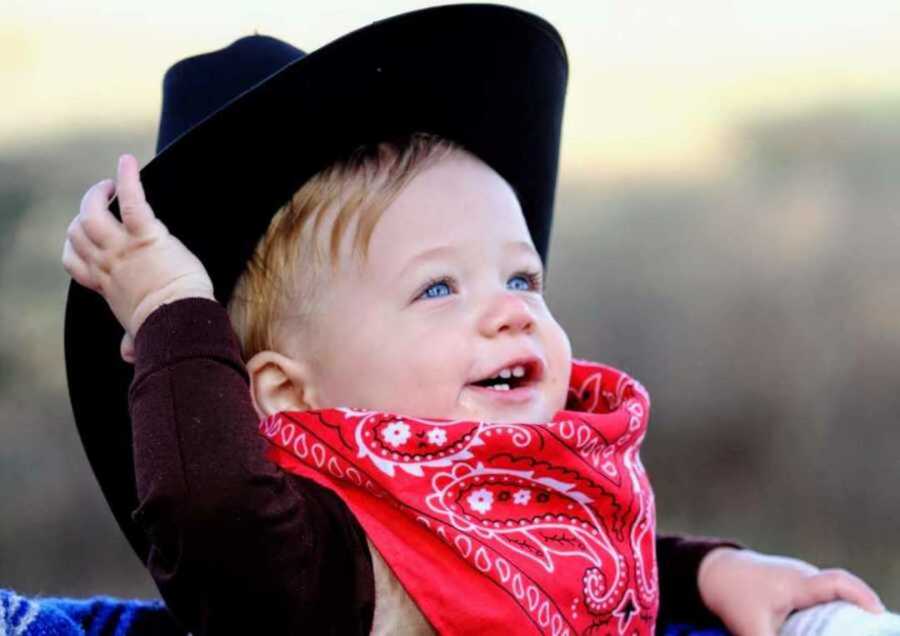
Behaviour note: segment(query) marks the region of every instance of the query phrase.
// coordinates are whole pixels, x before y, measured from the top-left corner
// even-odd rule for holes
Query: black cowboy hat
[[[506,6],[472,4],[429,8],[379,21],[353,32],[309,54],[271,37],[248,36],[221,50],[180,61],[166,72],[156,155],[140,172],[147,199],[158,217],[207,267],[218,301],[228,303],[236,280],[275,213],[307,179],[358,146],[421,131],[433,133],[461,144],[503,176],[515,189],[537,250],[545,261],[557,178],[561,122],[567,76],[567,58],[559,33],[542,18]],[[124,332],[100,295],[71,282],[65,314],[65,354],[68,382],[75,420],[90,463],[114,515],[140,558],[146,562],[150,545],[131,514],[138,507],[127,396],[133,369],[120,359],[119,344]]]

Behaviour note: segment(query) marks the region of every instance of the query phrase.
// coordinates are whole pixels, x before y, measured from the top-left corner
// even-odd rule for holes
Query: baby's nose
[[[534,316],[527,302],[518,294],[506,292],[497,296],[482,316],[480,324],[480,329],[483,335],[491,337],[507,332],[512,333],[524,332],[529,334],[534,328]]]

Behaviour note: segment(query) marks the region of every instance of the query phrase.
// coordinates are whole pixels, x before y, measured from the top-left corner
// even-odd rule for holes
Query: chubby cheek
[[[551,393],[548,398],[555,412],[564,408],[567,400],[571,369],[572,358],[571,345],[567,334],[555,320],[551,319],[552,323],[548,336],[548,379]]]
[[[404,333],[390,332],[378,332],[350,343],[345,341],[343,355],[331,361],[329,372],[323,375],[322,396],[330,402],[329,406],[346,406],[426,417],[452,417],[462,380],[461,360],[454,356],[454,352],[461,352],[460,345],[430,338],[423,341],[407,329]]]
[[[458,396],[465,376],[460,357],[461,345],[449,342],[436,342],[433,338],[426,342],[422,342],[415,338],[411,338],[402,345],[398,345],[395,350],[400,354],[390,362],[392,381],[383,386],[383,395],[389,398],[389,402],[384,409],[423,417],[444,418],[453,417],[456,413]]]

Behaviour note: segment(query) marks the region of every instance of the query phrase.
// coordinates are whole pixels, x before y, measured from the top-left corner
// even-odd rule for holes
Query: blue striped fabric
[[[85,599],[24,597],[9,590],[0,589],[0,636],[185,636],[185,632],[179,627],[160,601],[126,600],[100,596]]]

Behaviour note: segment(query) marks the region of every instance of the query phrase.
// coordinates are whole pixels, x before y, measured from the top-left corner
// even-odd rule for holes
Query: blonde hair
[[[409,182],[426,168],[453,152],[464,151],[457,144],[432,134],[416,133],[405,138],[357,147],[347,158],[336,162],[310,178],[275,215],[238,280],[227,310],[241,344],[244,361],[262,350],[277,350],[278,326],[283,319],[298,319],[300,328],[308,326],[315,311],[318,294],[324,283],[323,270],[326,261],[335,269],[339,249],[349,225],[355,220],[356,226],[351,245],[353,252],[365,259],[370,238],[381,215]],[[320,235],[323,219],[330,213],[335,214],[327,244],[327,255],[322,253]],[[286,310],[289,304],[292,310],[289,315]]]

